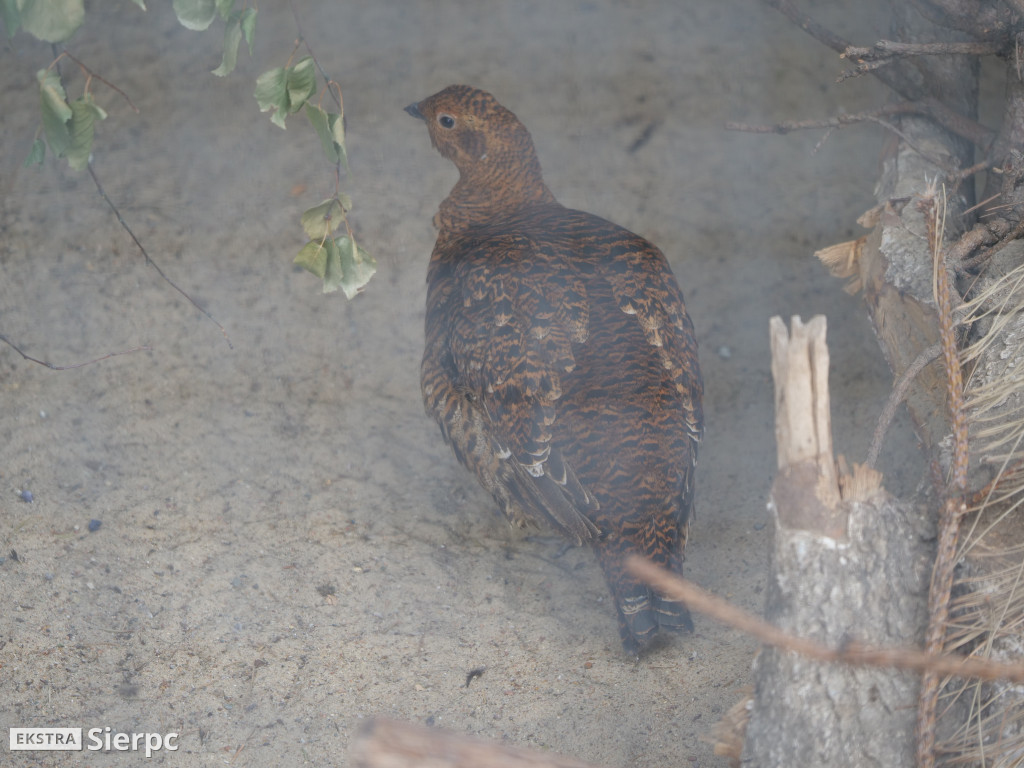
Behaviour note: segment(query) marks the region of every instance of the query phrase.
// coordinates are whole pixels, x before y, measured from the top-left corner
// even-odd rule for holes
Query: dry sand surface
[[[130,95],[141,115],[96,81],[91,87],[111,117],[97,129],[94,168],[160,268],[226,326],[234,348],[146,263],[97,194],[89,177],[48,159],[42,170],[20,168],[38,123],[35,71],[51,61],[50,49],[21,34],[0,51],[0,331],[34,356],[62,365],[145,344],[150,350],[58,373],[0,349],[0,728],[47,725],[180,734],[177,750],[152,757],[158,766],[344,765],[361,721],[381,714],[557,752],[608,766],[722,766],[707,740],[711,728],[749,682],[754,643],[708,619],[635,662],[623,655],[605,585],[589,551],[562,547],[551,533],[511,531],[423,414],[418,384],[426,263],[434,240],[431,217],[457,176],[402,107],[456,81],[488,88],[531,128],[549,184],[563,203],[603,215],[648,237],[666,252],[686,295],[700,341],[706,388],[707,435],[698,468],[698,514],[685,571],[704,588],[759,611],[771,529],[765,507],[775,462],[767,322],[772,314],[828,314],[837,451],[862,460],[891,379],[858,304],[812,257],[814,249],[860,235],[853,220],[869,206],[883,131],[875,125],[838,131],[815,152],[821,132],[778,137],[725,132],[723,123],[817,117],[880,106],[886,94],[871,81],[833,85],[842,62],[755,0],[696,3],[597,0],[478,2],[376,0],[363,3],[298,2],[297,9],[320,63],[344,87],[352,177],[343,181],[358,238],[378,259],[379,274],[355,301],[321,293],[317,280],[290,263],[303,241],[297,215],[333,192],[332,173],[302,115],[284,133],[259,113],[252,95],[254,76],[287,60],[297,31],[286,4],[260,5],[255,56],[225,81],[208,74],[220,62],[220,26],[200,35],[178,26],[168,3],[94,3],[70,47],[78,58]],[[837,3],[808,8],[861,44],[886,33],[885,12],[861,9],[848,20]],[[4,765],[138,765],[142,758],[94,753],[14,753],[0,745]],[[918,479],[898,461],[908,441],[897,433],[882,458],[896,491]],[[77,97],[83,83],[69,64],[69,92]],[[466,687],[469,670],[486,671]]]

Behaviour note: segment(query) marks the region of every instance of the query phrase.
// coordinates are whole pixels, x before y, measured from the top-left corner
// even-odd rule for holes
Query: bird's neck
[[[460,179],[442,204],[435,218],[435,224],[439,230],[455,233],[513,215],[522,208],[537,204],[556,203],[555,197],[544,183],[539,164],[534,157],[529,163],[506,163],[499,157],[491,158],[485,157],[471,167],[460,169]]]

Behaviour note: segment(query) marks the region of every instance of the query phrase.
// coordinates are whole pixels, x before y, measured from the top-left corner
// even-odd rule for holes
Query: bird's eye
[[[451,115],[445,114],[440,114],[437,119],[438,123],[445,129],[450,129],[454,127],[455,123],[455,119]]]

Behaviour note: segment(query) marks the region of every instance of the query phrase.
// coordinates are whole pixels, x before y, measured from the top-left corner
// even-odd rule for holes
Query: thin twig
[[[883,68],[873,71],[874,76],[909,102],[914,102],[922,107],[922,114],[926,114],[948,130],[987,150],[997,134],[990,129],[951,109],[934,98],[928,96],[919,85],[895,68]],[[832,32],[811,17],[801,12],[788,0],[763,0],[768,6],[776,9],[791,21],[820,42],[840,54],[850,47],[850,43]]]
[[[885,435],[894,418],[898,408],[905,398],[910,387],[917,375],[930,363],[938,357],[941,351],[939,344],[933,344],[922,351],[901,375],[895,384],[884,408],[879,417],[865,463],[868,468],[874,468],[881,450]]]
[[[768,5],[774,8],[787,17],[790,21],[827,46],[840,53],[850,47],[850,43],[832,32],[811,17],[802,13],[787,0],[763,0]]]
[[[152,259],[145,248],[122,216],[120,212],[104,190],[90,160],[87,167],[98,191],[111,209],[118,221],[129,235],[145,258],[146,262],[156,270],[160,277],[219,328],[229,347],[233,350],[233,345],[225,329],[207,310],[202,307],[187,293],[168,277],[158,265]]]
[[[328,75],[317,58],[302,27],[299,15],[294,2],[289,3],[300,39],[308,52],[314,63],[324,80],[329,85],[334,82]],[[339,109],[342,109],[342,102],[340,98],[340,87],[337,95],[329,86],[328,88]]]
[[[987,159],[966,168],[962,169],[951,175],[947,175],[946,180],[956,189],[966,179],[978,173],[988,170],[993,164],[993,160]],[[967,215],[973,208],[963,212]]]
[[[946,269],[945,253],[942,247],[945,215],[944,188],[941,199],[937,194],[923,199],[920,204],[925,214],[928,238],[933,261],[935,302],[939,321],[940,345],[946,370],[947,395],[953,432],[951,494],[947,497],[939,520],[937,549],[930,583],[928,603],[929,620],[926,632],[925,650],[933,654],[939,654],[944,646],[960,526],[967,510],[964,498],[968,462],[967,421],[963,395],[963,384],[952,313],[951,290]],[[935,740],[936,712],[941,679],[938,671],[930,670],[923,676],[919,695],[917,725],[917,761],[919,768],[932,768],[935,763]]]
[[[877,123],[902,139],[905,144],[923,158],[927,160],[939,168],[943,169],[943,174],[947,176],[955,172],[955,170],[950,168],[945,158],[933,154],[918,145],[904,132],[890,123],[878,117],[869,117],[868,120]]]
[[[1000,219],[986,224],[977,223],[960,237],[958,241],[950,245],[947,250],[950,261],[958,272],[963,270],[963,264],[978,248],[998,242],[1001,235],[1009,231],[1009,225],[997,232],[992,231],[1001,223],[1005,223],[1005,220]]]
[[[289,3],[300,40],[305,47],[325,82],[328,91],[334,100],[341,115],[343,133],[347,127],[344,111],[343,93],[340,85],[328,75],[316,56],[304,31],[301,22],[294,0]],[[340,157],[335,163],[334,185],[335,189],[335,199],[340,200],[340,188],[343,169],[347,169],[347,160],[344,164]],[[351,241],[355,244],[355,238],[344,207],[341,205],[341,213],[346,232]]]
[[[960,42],[956,41],[948,42],[913,43],[888,40],[879,40],[870,48],[850,46],[843,52],[842,56],[849,59],[874,59],[895,56],[946,55],[992,55],[1002,53],[1003,44],[995,42]]]
[[[964,210],[962,215],[966,216],[976,210],[985,206],[989,203],[1001,197],[1004,194],[1000,191]],[[991,163],[984,163],[982,168],[979,169],[977,164],[969,169],[973,174],[977,170],[983,170]],[[986,210],[982,215],[988,212],[988,208]]]
[[[145,345],[125,350],[108,353],[92,360],[63,366],[58,366],[46,361],[35,358],[27,354],[7,337],[4,335],[0,334],[0,341],[6,344],[13,349],[24,359],[41,365],[52,370],[59,371],[75,369],[101,361],[112,357],[130,354],[142,351],[151,351],[151,347]]]
[[[82,62],[66,50],[60,54],[67,57],[77,64],[90,78],[95,78],[120,95],[134,112],[140,114],[140,109],[136,106],[125,92],[115,85],[91,70]]]
[[[980,252],[972,258],[963,260],[955,264],[955,268],[958,273],[965,273],[975,269],[983,264],[993,256],[1008,245],[1024,235],[1024,220],[1020,220],[1014,228],[991,247]]]
[[[904,57],[934,55],[995,55],[1003,52],[1003,44],[994,42],[948,42],[912,43],[884,40],[879,40],[872,48],[849,46],[842,52],[841,57],[857,61],[856,66],[842,73],[837,82],[865,74]]]
[[[882,117],[904,114],[919,114],[924,112],[924,108],[919,106],[912,102],[898,102],[874,111],[838,115],[833,117],[817,120],[785,121],[776,124],[764,125],[750,124],[735,122],[727,122],[724,127],[728,130],[757,133],[785,134],[793,131],[826,128],[835,128],[867,121],[875,121]]]
[[[831,129],[864,122],[875,122],[892,131],[908,142],[906,136],[891,124],[881,119],[886,116],[919,115],[936,119],[935,104],[931,99],[922,101],[904,101],[890,104],[873,111],[838,115],[833,117],[815,120],[785,121],[774,124],[751,124],[735,122],[727,122],[724,127],[729,130],[757,133],[787,134],[792,131],[827,128]],[[980,133],[975,127],[985,131],[989,131],[965,118],[967,124],[955,128],[946,126],[952,131],[975,143],[981,141],[985,147],[991,140],[991,133]],[[916,147],[911,147],[940,167],[944,167],[947,163],[940,163]],[[968,176],[984,169],[988,163],[973,166]],[[959,171],[945,171],[947,177],[954,178],[965,172]]]
[[[848,79],[854,78],[864,74],[873,72],[897,60],[893,58],[883,58],[869,61],[860,62],[857,66],[852,69],[844,70],[835,80],[836,83],[841,83]]]
[[[984,505],[988,503],[992,495],[1000,484],[1020,472],[1024,471],[1024,459],[1020,459],[1008,467],[1001,468],[998,474],[985,486],[981,489],[973,493],[968,500],[968,505],[971,510],[979,510]]]
[[[855,642],[847,643],[838,648],[831,648],[812,640],[790,634],[635,554],[625,562],[629,571],[669,598],[684,602],[689,609],[706,615],[750,635],[761,642],[817,661],[909,670],[985,680],[1006,680],[1024,684],[1024,664],[1004,664],[983,659],[931,653],[912,648],[888,648],[874,647]]]

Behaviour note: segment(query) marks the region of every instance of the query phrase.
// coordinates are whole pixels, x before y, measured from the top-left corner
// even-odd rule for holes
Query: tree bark
[[[878,486],[877,475],[858,467],[850,477],[838,474],[832,454],[827,381],[828,367],[824,317],[817,317],[805,326],[795,317],[789,335],[779,317],[771,320],[779,468],[769,505],[775,524],[766,614],[769,621],[785,631],[835,647],[854,641],[889,647],[920,644],[926,620],[926,604],[931,552],[925,542],[926,524],[918,510],[895,501]],[[913,764],[915,711],[918,679],[914,674],[814,662],[791,653],[768,648],[761,650],[754,667],[755,694],[743,754],[743,765],[764,767],[803,765],[848,767]]]

